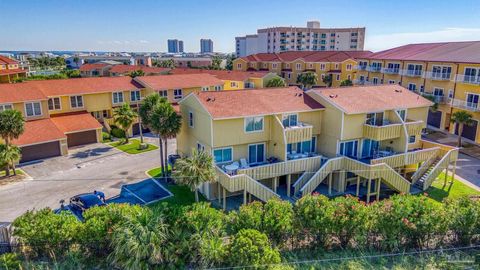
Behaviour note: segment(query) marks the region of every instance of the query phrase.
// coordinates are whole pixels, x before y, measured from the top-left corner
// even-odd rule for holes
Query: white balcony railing
[[[454,108],[455,107],[471,111],[475,112],[479,112],[480,110],[480,106],[478,103],[470,102],[464,100],[456,99],[452,99],[451,104]]]
[[[355,79],[354,81],[353,79],[353,83],[356,85],[373,85],[373,82],[364,80]]]
[[[460,82],[468,84],[480,85],[480,76],[472,76],[460,74],[456,76],[456,82]]]
[[[440,104],[447,104],[451,103],[451,98],[449,98],[445,96],[435,95],[431,93],[424,93],[421,95],[430,99],[434,102]]]
[[[431,72],[426,72],[426,78],[434,80],[448,81],[452,79],[451,73],[432,72]]]
[[[357,70],[366,70],[367,68],[367,66],[363,65],[356,65],[354,68]]]
[[[383,68],[382,71],[382,73],[389,74],[398,74],[400,73],[400,69],[396,68]]]
[[[410,70],[406,69],[402,70],[402,72],[403,77],[404,76],[413,77],[422,77],[424,76],[424,72],[421,70]]]
[[[367,71],[372,72],[380,72],[382,71],[382,67],[380,66],[367,66],[366,69]]]

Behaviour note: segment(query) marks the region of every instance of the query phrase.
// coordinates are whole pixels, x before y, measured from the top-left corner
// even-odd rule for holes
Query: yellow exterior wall
[[[25,102],[11,104],[13,105],[13,109],[20,111],[25,119],[27,121],[40,119],[47,118],[49,117],[47,101],[45,100],[41,100],[43,101],[31,101],[34,102],[41,102],[41,105],[42,115],[38,116],[28,117],[26,115]]]

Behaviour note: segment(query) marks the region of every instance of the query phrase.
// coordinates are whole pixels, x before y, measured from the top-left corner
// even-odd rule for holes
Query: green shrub
[[[111,136],[110,134],[106,132],[102,132],[102,142],[110,142],[111,140]]]
[[[184,216],[184,224],[186,224],[187,228],[191,233],[206,234],[209,236],[224,236],[226,232],[226,216],[222,211],[212,208],[208,202],[194,203],[187,211]]]
[[[294,215],[292,205],[290,202],[282,200],[276,199],[270,199],[264,206],[263,228],[263,232],[267,234],[273,242],[277,244],[281,242],[291,235],[293,228],[293,217]]]
[[[240,206],[239,211],[231,211],[230,216],[231,232],[236,233],[242,229],[254,229],[259,231],[263,231],[263,204],[258,201],[254,201],[254,202]]]
[[[6,253],[2,255],[0,255],[0,269],[11,270],[21,269],[21,262],[17,254],[13,253]]]
[[[480,201],[475,201],[466,197],[460,197],[462,198],[452,199],[446,200],[445,205],[450,223],[449,226],[450,231],[456,236],[458,242],[463,245],[467,244],[471,244],[473,238],[479,234],[480,234]]]
[[[111,131],[110,132],[111,135],[116,138],[125,138],[125,132],[123,130],[116,127],[112,127]]]
[[[331,223],[331,217],[333,214],[334,210],[330,201],[326,196],[316,194],[314,195],[307,195],[298,200],[295,205],[295,218],[296,226],[298,229],[298,239],[313,239],[312,244],[319,244],[324,246],[328,243]]]
[[[78,221],[76,217],[67,213],[55,214],[48,208],[37,211],[29,211],[16,219],[13,223],[14,230],[13,235],[18,238],[19,244],[25,245],[27,254],[34,256],[61,256],[68,252],[71,246],[78,242],[78,233],[81,229],[82,223]]]
[[[229,248],[229,254],[228,259],[231,266],[257,266],[269,264],[275,264],[280,263],[281,260],[279,251],[272,247],[267,236],[259,231],[251,229],[245,229],[240,231],[234,236]]]

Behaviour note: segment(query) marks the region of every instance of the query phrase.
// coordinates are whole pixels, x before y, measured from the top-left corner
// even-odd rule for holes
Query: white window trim
[[[47,106],[49,111],[57,111],[62,110],[61,97],[50,97],[47,101]],[[58,109],[55,108],[55,99],[59,99],[59,102],[60,108]],[[50,99],[53,100],[53,106],[54,108],[52,109],[49,108],[49,104],[48,103]]]
[[[141,91],[139,90],[133,90],[131,91],[130,92],[130,101],[134,102],[141,101],[142,97],[141,96]],[[138,92],[139,94],[139,99],[137,100],[132,100],[132,93],[136,92],[134,93]],[[136,95],[135,96],[136,98]]]
[[[262,143],[257,143],[249,144],[247,149],[248,149],[247,153],[248,157],[248,163],[253,165],[258,164],[262,164],[259,162],[250,162],[250,146],[264,145],[262,146],[264,146],[264,150],[263,157],[264,163],[266,160],[266,143],[264,142]],[[233,155],[232,156],[233,158]]]
[[[409,135],[408,140],[408,144],[415,144],[417,141],[417,136],[415,135]],[[415,138],[414,142],[410,142],[410,137],[415,137]]]
[[[13,108],[14,110],[14,107],[12,103],[2,103],[4,104],[0,104],[0,108],[1,106],[3,110],[7,110],[5,108],[5,106],[10,106],[12,110]]]
[[[198,152],[199,145],[201,149],[201,151],[205,151],[205,145],[202,143],[198,141],[195,143],[197,144],[197,148],[196,148]]]
[[[85,104],[83,103],[85,103],[83,97],[83,95],[71,95],[73,96],[69,96],[69,101],[71,110],[72,109],[79,109],[84,108]],[[81,97],[82,101],[82,106],[78,106],[74,107],[71,105],[73,105],[71,101],[71,97],[75,97],[75,101],[76,105],[78,105],[78,101],[77,97]]]
[[[359,156],[359,151],[361,147],[360,144],[360,140],[358,139],[352,139],[354,140],[338,141],[337,144],[337,156],[345,156],[340,153],[340,147],[341,143],[357,142],[357,146],[356,157],[357,159]]]
[[[210,87],[208,86],[202,86],[201,89],[201,91],[209,91],[210,89]]]
[[[183,98],[183,90],[179,88],[178,89],[174,89],[173,91],[173,95],[175,100],[179,100]],[[181,93],[181,95],[176,95],[175,93],[176,91],[180,91]],[[178,97],[179,96],[181,97]]]
[[[212,151],[212,155],[215,162],[215,158],[214,151],[216,150],[220,150],[231,149],[231,160],[225,161],[223,161],[215,164],[222,164],[226,163],[231,162],[233,161],[234,153],[233,147],[223,147],[219,148],[214,148]]]
[[[112,103],[115,104],[119,104],[124,103],[125,99],[124,100],[124,95],[122,91],[118,91],[116,92],[112,92]],[[117,94],[117,98],[119,97],[118,94],[121,94],[122,100],[121,102],[115,102],[115,97],[114,99],[115,94]]]
[[[244,132],[248,134],[251,133],[256,133],[263,132],[265,127],[265,117],[263,116],[255,116],[253,117],[245,117],[244,120]],[[247,119],[250,119],[248,118],[253,118],[254,120],[254,126],[255,124],[255,118],[262,118],[262,129],[260,130],[247,131]]]
[[[43,115],[42,103],[39,101],[33,101],[31,102],[27,102],[24,104],[25,114],[26,117],[38,117]],[[40,105],[40,114],[35,114],[34,106],[33,105],[35,103],[39,103]],[[27,104],[32,104],[32,111],[33,109],[34,115],[28,115],[27,112]]]
[[[161,97],[169,98],[168,97],[168,90],[159,90],[158,93]],[[163,95],[163,93],[166,93],[166,95]]]
[[[281,123],[282,121],[282,127],[283,125],[283,121],[287,118],[292,115],[296,115],[297,123],[297,127],[300,121],[299,120],[299,114],[297,113],[288,113],[286,114],[282,114],[282,118]],[[289,124],[289,127],[296,127],[294,126],[290,126]],[[290,124],[290,119],[289,122]],[[286,128],[285,126],[284,128]]]

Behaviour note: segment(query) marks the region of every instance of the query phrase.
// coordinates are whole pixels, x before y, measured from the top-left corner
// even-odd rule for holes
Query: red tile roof
[[[396,109],[400,109],[422,107],[428,107],[434,104],[432,102],[399,85],[378,85],[376,86],[358,86],[352,87],[326,88],[311,90],[307,92],[310,95],[318,95],[338,107],[347,114],[356,114],[380,111]]]
[[[102,127],[102,126],[90,113],[84,112],[86,113],[76,113],[60,115],[57,116],[52,114],[51,119],[56,126],[61,131],[66,134],[69,133],[98,129]]]
[[[144,66],[124,65],[114,65],[109,71],[110,73],[114,73],[125,74],[138,70],[142,70],[146,74],[156,74],[165,73],[169,71],[171,69],[167,68],[151,67]]]
[[[0,70],[0,76],[3,75],[7,75],[16,74],[25,73],[28,71],[21,69],[2,69],[4,70]]]
[[[8,96],[8,94],[18,91],[27,95],[33,95],[37,100],[41,93],[45,96],[51,96],[98,93],[117,91],[125,91],[138,89],[139,85],[135,84],[130,77],[100,77],[96,78],[76,78],[70,79],[50,80],[28,81],[20,83],[10,84],[0,84],[0,101],[3,93]],[[33,98],[24,98],[19,95],[20,100],[30,100]]]
[[[242,58],[243,59],[250,62],[291,62],[300,59],[302,59],[307,62],[340,62],[344,61],[348,59],[353,59],[364,58],[371,54],[371,51],[288,51],[290,52],[272,53],[261,53],[247,56]]]
[[[260,115],[269,115],[279,113],[284,113],[304,111],[308,111],[325,108],[297,87],[287,87],[285,88],[274,88],[230,91],[202,92],[194,94],[214,119],[225,118],[230,118]]]
[[[5,56],[0,55],[0,64],[18,64],[18,61],[15,60]]]
[[[412,44],[402,46],[379,52],[363,58],[368,59],[391,60],[429,61],[436,62],[447,62],[470,63],[480,63],[480,41],[472,41],[468,42],[452,42],[434,43]]]
[[[46,100],[47,96],[40,90],[34,87],[25,87],[25,82],[21,83],[0,84],[0,103],[11,103],[28,101],[39,100]]]
[[[92,63],[88,64],[88,63],[83,65],[78,69],[81,71],[91,71],[104,68],[110,65],[103,63]]]
[[[67,137],[62,131],[60,131],[51,119],[41,119],[39,120],[29,121],[25,123],[25,130],[23,134],[17,140],[13,140],[12,143],[18,146],[23,146],[60,140]]]
[[[187,88],[208,86],[219,85],[223,85],[222,81],[214,76],[209,74],[182,74],[178,75],[169,75],[149,76],[145,76],[137,77],[133,79],[143,85],[151,87],[155,90],[159,90],[181,88]]]
[[[174,69],[169,72],[172,74],[210,74],[222,80],[244,81],[250,78],[262,78],[266,76],[270,72],[266,71],[262,71],[248,72],[241,71],[219,70],[195,69],[183,68],[185,69],[179,68]]]

